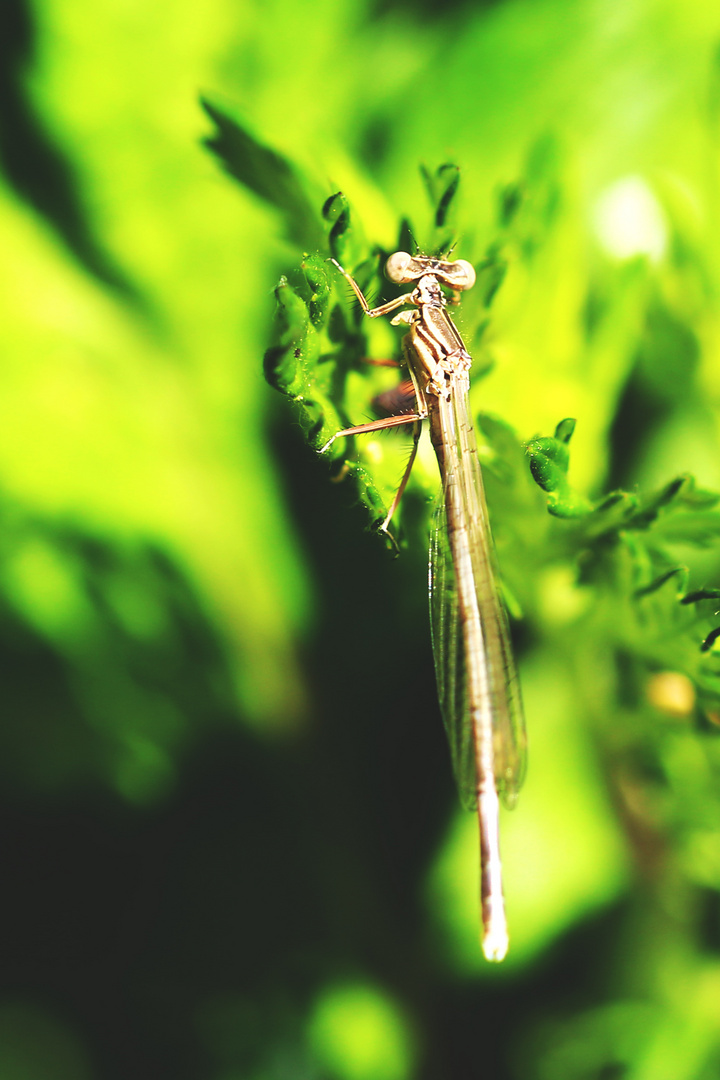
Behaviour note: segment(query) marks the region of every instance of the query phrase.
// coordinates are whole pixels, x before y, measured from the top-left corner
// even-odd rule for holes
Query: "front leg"
[[[352,276],[332,257],[328,261],[332,263],[344,277],[352,288],[360,303],[365,314],[372,318],[388,314],[405,304],[412,302],[412,292],[404,295],[375,308],[370,308],[368,302],[359,286]]]
[[[423,412],[416,412],[388,417],[339,431],[334,435],[320,448],[319,453],[325,453],[337,438],[354,435],[374,432],[411,423],[419,422],[426,418],[428,411]]]
[[[339,431],[321,448],[320,453],[324,453],[338,437],[368,433],[387,429],[410,423],[414,424],[412,450],[401,481],[387,514],[379,529],[395,544],[388,527],[405,490],[416,457],[423,421],[428,415],[428,408],[424,393],[419,388],[415,374],[411,367],[410,372],[417,399],[417,412],[389,417]]]

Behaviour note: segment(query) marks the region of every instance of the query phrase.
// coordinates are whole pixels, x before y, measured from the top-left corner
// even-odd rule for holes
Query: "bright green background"
[[[3,8],[0,200],[0,618],[3,713],[0,735],[4,920],[0,953],[0,1080],[365,1078],[710,1079],[720,1069],[720,809],[718,757],[707,695],[693,716],[649,703],[651,669],[692,669],[703,633],[681,637],[661,606],[642,616],[658,634],[650,657],[624,629],[630,596],[577,581],[573,547],[544,548],[551,520],[528,480],[527,557],[507,569],[528,615],[517,636],[531,741],[530,775],[517,810],[502,821],[512,953],[501,969],[485,966],[478,948],[474,820],[458,811],[435,697],[427,626],[423,488],[408,492],[403,558],[393,561],[373,534],[352,484],[329,484],[329,467],[304,445],[296,413],[262,381],[262,356],[273,336],[274,285],[301,257],[274,210],[235,184],[200,143],[212,130],[198,103],[201,91],[230,102],[259,141],[285,154],[312,179],[319,201],[342,188],[369,242],[393,246],[401,214],[422,226],[429,214],[418,165],[459,164],[459,255],[478,259],[496,234],[497,188],[525,176],[531,198],[534,161],[548,153],[558,201],[552,220],[514,249],[485,342],[495,369],[476,389],[476,406],[510,422],[524,443],[573,415],[571,483],[593,498],[612,487],[654,489],[682,472],[719,487],[718,153],[720,9],[676,0],[514,0],[493,4],[230,2],[11,2]],[[714,525],[705,550],[680,549],[694,587],[720,585]]]

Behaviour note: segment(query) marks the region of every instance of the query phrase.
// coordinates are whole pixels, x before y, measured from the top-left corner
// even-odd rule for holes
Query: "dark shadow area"
[[[610,489],[633,487],[640,455],[663,426],[677,412],[679,403],[693,399],[696,373],[700,355],[700,347],[694,330],[684,324],[657,300],[650,308],[634,364],[619,401],[610,431],[610,461],[608,483]]]
[[[148,303],[94,233],[81,199],[79,179],[63,148],[59,145],[27,95],[24,77],[34,58],[35,25],[32,7],[23,0],[4,0],[0,12],[0,167],[8,182],[20,197],[53,227],[76,259],[90,274],[145,311]]]

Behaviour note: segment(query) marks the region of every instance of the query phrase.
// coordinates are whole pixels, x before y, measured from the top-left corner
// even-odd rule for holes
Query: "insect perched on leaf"
[[[381,529],[386,532],[408,480],[415,459],[423,420],[428,421],[442,479],[443,495],[437,514],[431,550],[430,596],[435,664],[440,701],[463,804],[477,810],[480,835],[482,935],[483,952],[488,960],[501,961],[508,947],[499,844],[499,795],[512,806],[524,776],[525,736],[521,702],[504,609],[500,596],[475,434],[469,408],[469,373],[472,360],[447,310],[446,290],[455,295],[475,284],[475,270],[469,262],[396,252],[386,261],[386,275],[394,284],[413,284],[411,291],[372,309],[355,280],[335,260],[331,260],[351,286],[366,315],[373,318],[396,312],[391,323],[409,326],[403,341],[404,358],[415,390],[416,410],[339,431],[321,450],[325,450],[338,438],[413,423],[413,452]]]

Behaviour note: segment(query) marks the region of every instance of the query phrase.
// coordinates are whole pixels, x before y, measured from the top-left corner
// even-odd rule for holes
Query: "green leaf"
[[[317,210],[319,195],[314,184],[305,176],[297,165],[291,162],[279,152],[264,145],[251,131],[248,124],[238,114],[236,109],[213,99],[203,98],[200,103],[216,127],[215,133],[204,140],[204,144],[220,159],[227,172],[256,195],[279,211],[283,217],[288,238],[300,247],[312,249],[323,247],[325,243],[322,222]]]
[[[348,264],[353,265],[361,256],[363,248],[362,239],[358,235],[351,218],[350,208],[346,198],[342,192],[337,192],[326,200],[322,209],[322,215],[325,221],[330,224],[329,243],[331,255],[342,265]]]
[[[421,172],[430,201],[434,209],[433,232],[432,240],[427,246],[427,250],[439,256],[447,252],[453,244],[456,233],[454,226],[456,197],[460,182],[460,171],[457,165],[447,162],[431,172],[425,165],[421,166]]]
[[[476,286],[481,296],[484,307],[490,307],[498,290],[505,279],[509,265],[507,259],[503,256],[501,246],[497,244],[489,247],[484,258],[476,268],[477,277]]]
[[[530,441],[527,448],[531,472],[537,484],[549,494],[548,507],[549,512],[558,517],[565,518],[583,517],[589,513],[592,507],[588,500],[576,493],[569,483],[567,476],[569,465],[569,444],[576,422],[572,419],[565,419],[559,423],[553,437],[538,437]]]

